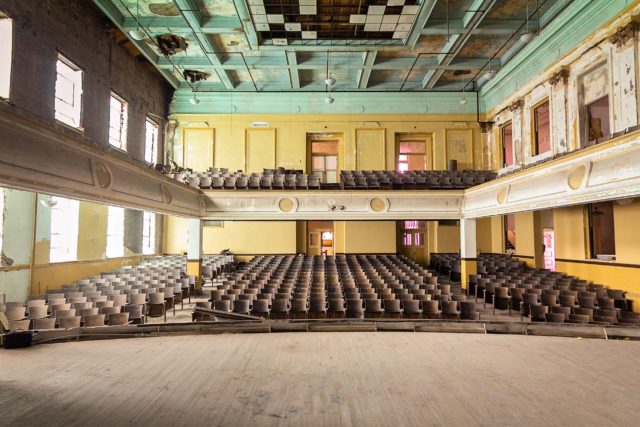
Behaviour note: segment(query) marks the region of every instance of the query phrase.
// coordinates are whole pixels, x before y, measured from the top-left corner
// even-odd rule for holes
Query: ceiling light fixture
[[[190,103],[194,105],[196,105],[200,103],[200,101],[197,97],[195,91],[193,94],[193,97],[189,99]]]
[[[325,97],[324,101],[326,102],[324,103],[330,104],[334,102],[336,100],[332,97],[330,96],[326,96],[328,97]]]
[[[520,37],[520,41],[525,44],[530,42],[535,37],[535,33],[530,32],[529,29],[529,17],[528,0],[526,2],[526,30]]]
[[[48,208],[52,208],[57,205],[57,201],[52,198],[51,196],[48,196],[45,198],[40,199],[40,201],[41,205]]]
[[[330,87],[333,86],[336,82],[336,80],[330,77],[326,79],[325,80],[325,84]]]
[[[136,3],[136,29],[132,30],[129,31],[129,35],[130,35],[132,39],[139,41],[144,39],[146,36],[145,32],[140,28],[139,23],[139,17],[140,19],[139,10],[139,0],[137,0]]]

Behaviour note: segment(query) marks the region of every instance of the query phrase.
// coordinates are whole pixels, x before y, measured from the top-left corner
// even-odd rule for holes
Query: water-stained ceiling
[[[326,91],[326,78],[336,80],[331,91],[473,91],[491,76],[491,71],[497,71],[525,45],[521,34],[538,32],[551,22],[572,0],[93,0],[176,88],[201,92],[214,91],[284,92],[291,91]],[[131,37],[131,30],[138,30],[140,41]]]

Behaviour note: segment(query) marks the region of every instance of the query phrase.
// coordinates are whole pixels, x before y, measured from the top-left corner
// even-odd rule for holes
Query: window
[[[59,55],[57,63],[57,74],[55,92],[55,119],[72,127],[81,128],[82,78],[83,73],[81,69],[63,56]]]
[[[79,201],[75,200],[58,197],[50,197],[51,213],[50,263],[61,262],[77,261],[78,230],[79,224]]]
[[[411,246],[412,244],[412,233],[404,233],[403,236],[403,242],[404,246]]]
[[[158,142],[159,126],[153,121],[148,118],[147,117],[145,125],[145,161],[149,163],[153,164],[157,163],[158,151]]]
[[[156,217],[155,213],[149,212],[143,212],[143,225],[142,244],[142,248],[143,254],[148,255],[155,254],[156,250],[155,239],[156,239],[155,232],[155,225]]]
[[[581,133],[581,147],[585,147],[590,146],[609,136],[611,132],[610,125],[610,83],[608,63],[602,62],[579,78],[579,99],[581,103],[580,113]]]
[[[397,170],[400,172],[423,170],[427,170],[426,153],[426,145],[425,141],[399,141]]]
[[[604,259],[610,260],[615,259],[614,213],[613,202],[605,202],[592,204],[587,205],[589,221],[589,231],[591,254],[591,258]]]
[[[608,95],[591,103],[586,106],[589,144],[596,143],[604,137],[608,137],[610,133],[609,112],[609,100]]]
[[[512,124],[513,123],[509,122],[500,128],[501,134],[502,152],[503,168],[514,164],[513,136],[513,129]]]
[[[0,189],[0,253],[2,253],[3,247],[3,239],[4,213],[5,203],[4,190],[1,186]],[[0,258],[0,262],[2,261]]]
[[[3,40],[0,44],[0,98],[9,98],[10,91],[12,56],[13,40],[13,21],[5,15],[0,12],[0,40]]]
[[[128,103],[112,92],[110,100],[110,116],[109,139],[109,143],[116,148],[127,151],[127,133],[128,111]]]
[[[327,140],[325,141],[311,141],[311,168],[312,174],[318,176],[322,183],[338,183],[338,141],[334,140]]]
[[[124,208],[109,206],[108,209],[107,236],[106,257],[111,258],[120,257],[124,256]]]
[[[551,151],[550,130],[550,110],[549,101],[547,100],[533,109],[533,156],[545,153]]]
[[[410,221],[404,221],[404,227],[406,230],[421,229],[426,227],[425,222],[426,221],[422,221],[412,220]]]

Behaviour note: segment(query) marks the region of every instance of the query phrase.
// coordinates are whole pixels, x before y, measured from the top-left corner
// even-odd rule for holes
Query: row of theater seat
[[[403,256],[387,255],[362,255],[310,256],[299,255],[295,256],[258,256],[212,289],[209,303],[198,303],[198,305],[222,311],[253,315],[271,319],[388,317],[393,318],[436,318],[460,315],[459,306],[465,306],[464,315],[476,318],[475,303],[467,300],[466,295],[452,291],[451,285],[446,280],[441,282],[427,270]],[[199,316],[199,320],[210,320],[205,316]]]
[[[411,171],[407,172],[387,171],[341,171],[339,184],[329,184],[321,183],[318,175],[306,174],[301,171],[283,170],[265,170],[261,173],[246,174],[241,171],[230,172],[226,169],[216,169],[201,173],[184,170],[170,174],[177,180],[196,188],[220,190],[317,190],[321,189],[368,190],[441,190],[464,189],[490,181],[496,177],[495,172],[470,170],[460,171]]]
[[[540,269],[527,268],[526,263],[501,254],[479,254],[478,259],[478,274],[470,276],[469,295],[474,297],[476,301],[480,298],[484,300],[484,305],[492,304],[494,312],[498,310],[517,311],[521,317],[527,316],[531,321],[562,323],[566,322],[577,323],[640,325],[640,313],[633,313],[631,300],[627,299],[624,291],[605,287],[601,284],[595,284],[563,273]],[[458,254],[432,254],[432,266],[443,273],[456,271],[460,262]]]
[[[164,317],[165,321],[167,312],[172,309],[174,316],[177,303],[183,305],[185,298],[190,301],[195,285],[195,276],[186,275],[186,259],[182,257],[165,256],[148,259],[134,267],[127,267],[77,281],[71,285],[64,285],[59,289],[47,289],[44,295],[31,295],[27,301],[15,301],[7,302],[4,311],[9,321],[9,329],[46,329],[131,324],[143,324],[148,317]],[[214,274],[220,272],[224,266],[230,262],[229,255],[206,256],[205,261]]]

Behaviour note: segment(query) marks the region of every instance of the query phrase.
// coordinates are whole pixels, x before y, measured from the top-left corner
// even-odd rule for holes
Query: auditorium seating
[[[474,170],[454,171],[441,170],[433,171],[412,171],[404,172],[376,170],[372,171],[346,170],[340,172],[340,184],[327,184],[321,183],[318,176],[303,173],[301,170],[267,169],[260,173],[245,174],[241,171],[230,171],[225,168],[211,168],[205,172],[195,172],[188,169],[179,169],[167,174],[181,182],[196,188],[220,190],[310,190],[331,189],[354,190],[462,190],[496,179],[497,173],[490,171],[478,171]]]
[[[175,304],[190,296],[195,287],[195,276],[186,275],[186,258],[181,256],[166,256],[147,259],[134,267],[127,267],[80,280],[71,285],[64,285],[59,289],[48,289],[44,295],[34,295],[24,302],[9,302],[5,307],[10,329],[37,329],[70,328],[84,326],[95,326],[132,324],[142,324],[146,316],[153,317],[158,313],[166,319],[167,310],[173,308],[175,313]],[[208,262],[216,272],[229,261],[229,255],[215,255],[207,258]]]
[[[446,279],[441,283],[427,270],[404,256],[394,255],[344,255],[330,256],[275,255],[271,256],[257,256],[245,265],[241,266],[213,288],[210,301],[215,309],[275,319],[374,318],[422,318],[423,305],[434,299],[435,306],[440,310],[440,301],[451,301],[451,289]],[[458,295],[454,303],[466,299],[466,295]]]
[[[480,298],[484,299],[484,303],[492,305],[494,310],[513,310],[532,321],[543,322],[547,321],[577,323],[640,325],[640,313],[632,312],[632,301],[627,299],[624,291],[608,288],[601,284],[590,283],[577,277],[544,269],[530,268],[523,262],[502,254],[479,254],[478,259],[478,274],[470,276],[468,295],[476,300]],[[460,262],[454,254],[432,254],[432,265],[440,272],[447,271],[453,265]]]

